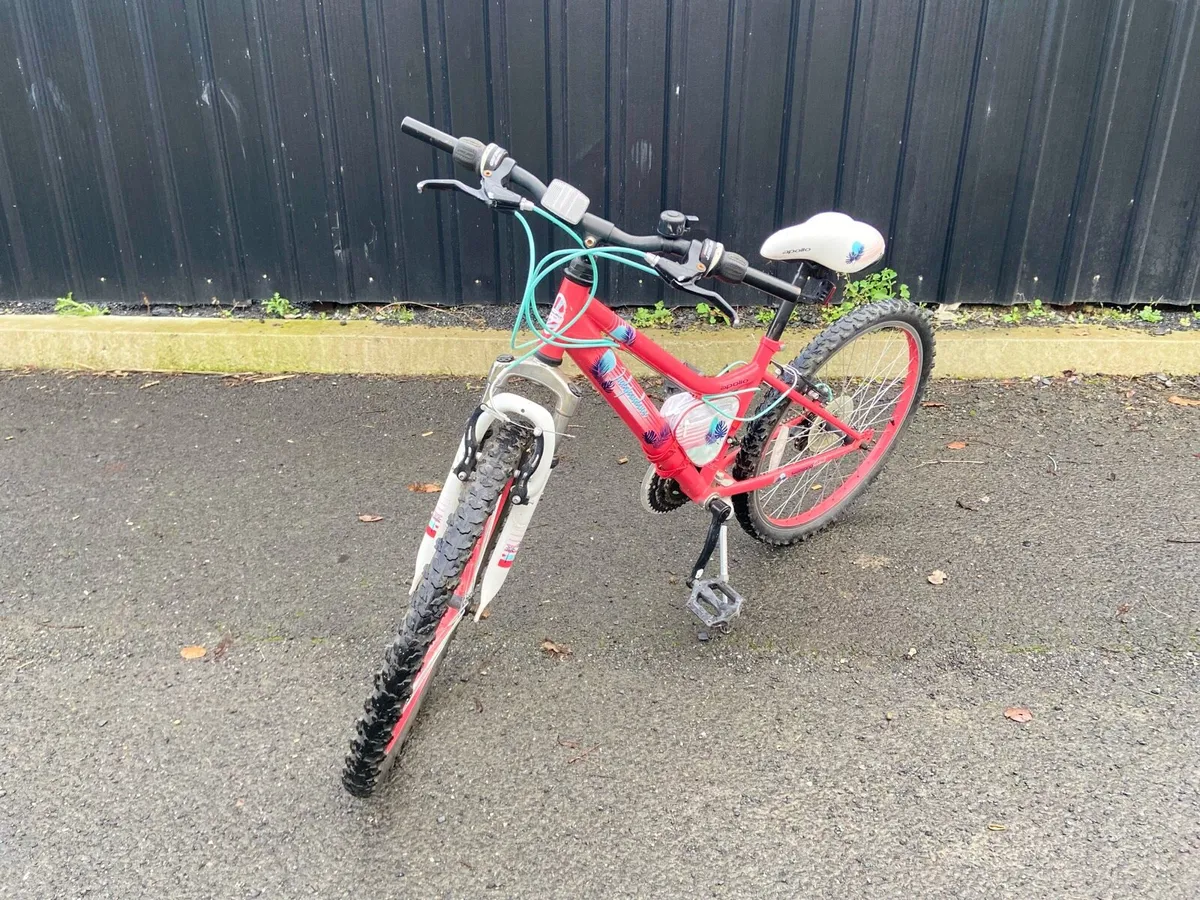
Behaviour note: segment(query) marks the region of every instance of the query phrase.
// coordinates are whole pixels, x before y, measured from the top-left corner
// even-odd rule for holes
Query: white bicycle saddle
[[[846,214],[837,212],[824,212],[815,215],[803,223],[785,228],[771,235],[764,243],[760,251],[763,257],[775,260],[808,260],[842,274],[854,273],[871,265],[882,257],[885,247],[884,238],[878,230],[869,224],[855,220]]]

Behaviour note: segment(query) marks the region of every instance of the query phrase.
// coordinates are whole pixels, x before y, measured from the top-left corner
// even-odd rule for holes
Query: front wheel
[[[513,424],[498,424],[481,445],[474,474],[437,544],[434,555],[410,601],[408,611],[388,649],[356,727],[341,778],[346,791],[358,797],[368,797],[387,773],[408,736],[437,668],[465,611],[466,599],[459,586],[485,563],[490,528],[528,441],[529,430]]]
[[[820,333],[791,364],[817,387],[827,410],[856,431],[875,429],[876,437],[870,449],[837,458],[753,492],[733,496],[733,505],[740,524],[749,534],[770,544],[785,545],[799,541],[832,524],[875,478],[921,398],[933,364],[934,351],[932,330],[926,315],[914,305],[897,299],[860,306]],[[784,401],[747,426],[733,474],[738,480],[769,472],[837,447],[843,435],[798,404]],[[778,401],[779,393],[771,389],[759,404],[760,411]]]

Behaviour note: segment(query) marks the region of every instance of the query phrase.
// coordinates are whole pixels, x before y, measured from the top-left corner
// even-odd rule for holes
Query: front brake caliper
[[[538,430],[535,438],[535,442],[532,450],[526,453],[514,477],[510,497],[515,506],[528,503],[528,488],[529,480],[538,467],[542,459],[545,445],[544,435]]]
[[[463,438],[464,453],[462,458],[454,467],[454,475],[461,481],[466,481],[475,469],[479,444],[476,435],[476,426],[479,418],[484,412],[484,408],[480,405],[468,419]]]

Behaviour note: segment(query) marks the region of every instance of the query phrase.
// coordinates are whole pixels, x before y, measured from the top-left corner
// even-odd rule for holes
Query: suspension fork
[[[500,391],[511,378],[521,378],[535,382],[550,390],[556,396],[553,414],[553,431],[560,437],[565,435],[568,422],[577,410],[582,395],[561,373],[561,363],[549,364],[535,357],[517,361],[510,355],[505,354],[497,358],[490,371],[484,396],[486,401],[495,393]]]
[[[437,541],[462,495],[465,483],[475,466],[478,447],[489,427],[498,420],[516,420],[529,425],[534,435],[532,446],[524,455],[513,478],[498,504],[485,536],[494,535],[494,540],[484,542],[477,552],[480,556],[459,591],[461,597],[468,597],[482,571],[482,587],[476,619],[503,585],[554,465],[556,449],[568,421],[578,407],[580,396],[556,367],[532,358],[515,363],[511,356],[501,356],[493,365],[481,405],[472,413],[419,548],[410,593],[414,592],[435,552]],[[556,396],[553,413],[527,398],[499,390],[513,377],[525,378],[549,388]],[[491,552],[486,560],[481,557],[490,547]]]

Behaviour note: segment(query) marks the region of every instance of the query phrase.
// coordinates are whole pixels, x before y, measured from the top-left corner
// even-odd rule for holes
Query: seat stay
[[[828,411],[826,407],[802,393],[797,391],[790,385],[770,373],[766,373],[763,378],[765,382],[777,390],[786,393],[790,393],[794,401],[810,413],[818,417],[853,441],[863,440],[865,434],[856,430]]]

